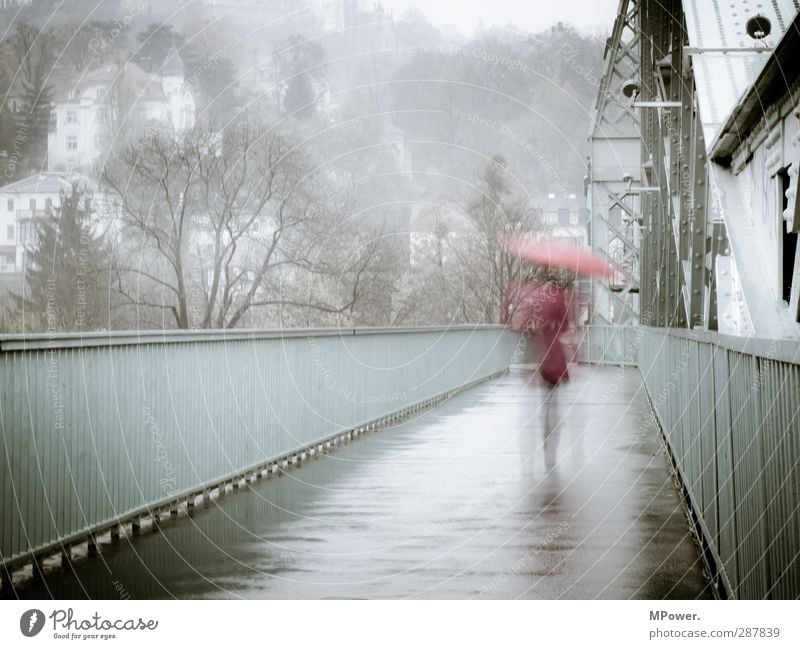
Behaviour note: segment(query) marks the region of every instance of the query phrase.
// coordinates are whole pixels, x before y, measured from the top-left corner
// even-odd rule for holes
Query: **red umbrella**
[[[509,240],[508,249],[519,256],[524,260],[535,265],[571,270],[581,275],[612,278],[616,270],[607,259],[581,246],[565,243],[550,239],[531,239],[517,238]]]

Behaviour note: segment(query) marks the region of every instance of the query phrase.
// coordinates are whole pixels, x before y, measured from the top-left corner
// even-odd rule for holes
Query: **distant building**
[[[362,3],[357,0],[340,0],[336,5],[336,29],[346,32],[349,42],[363,51],[368,52],[394,50],[396,43],[393,14],[386,11],[380,2],[370,2]]]
[[[550,237],[571,242],[580,245],[587,245],[588,241],[587,225],[588,221],[588,211],[584,204],[583,198],[575,193],[563,194],[550,193],[535,199],[535,206],[532,210]]]
[[[71,192],[74,184],[93,193],[92,200],[92,209],[100,208],[105,214],[106,204],[102,197],[97,195],[95,184],[87,177],[77,174],[44,172],[20,180],[0,188],[0,274],[20,272],[24,269],[26,252],[37,245],[40,225],[50,220],[57,220],[60,210],[62,192]]]
[[[121,142],[139,137],[154,129],[171,131],[178,134],[194,125],[196,110],[195,100],[185,78],[183,62],[173,43],[159,74],[150,74],[131,61],[120,67],[112,64],[82,74],[56,89],[48,143],[48,171],[94,173],[111,148]]]

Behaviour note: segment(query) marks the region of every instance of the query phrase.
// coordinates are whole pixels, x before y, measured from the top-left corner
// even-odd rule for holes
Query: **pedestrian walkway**
[[[20,591],[21,597],[334,598],[699,598],[710,593],[659,438],[647,415],[649,410],[638,369],[572,366],[572,382],[552,393],[532,373],[519,369],[457,395],[443,405],[395,427],[376,432],[276,478],[264,480],[227,495],[190,517],[164,523],[162,531],[106,548],[98,558],[76,563],[75,571],[51,575],[45,585]]]

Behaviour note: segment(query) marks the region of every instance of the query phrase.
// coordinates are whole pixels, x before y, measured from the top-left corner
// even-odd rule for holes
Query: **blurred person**
[[[561,338],[570,327],[571,298],[570,279],[565,273],[547,269],[536,272],[530,272],[522,282],[509,282],[503,300],[503,310],[508,313],[508,320],[513,330],[521,332],[528,337],[529,345],[533,358],[538,360],[539,373],[545,383],[552,387],[569,380],[567,357]]]

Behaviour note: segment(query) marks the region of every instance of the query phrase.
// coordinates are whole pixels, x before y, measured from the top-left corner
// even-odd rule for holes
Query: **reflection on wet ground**
[[[521,369],[460,394],[443,405],[399,426],[372,434],[275,479],[265,480],[226,496],[191,518],[164,523],[162,532],[120,542],[96,559],[76,563],[75,571],[51,575],[47,584],[18,592],[21,597],[98,598],[221,598],[691,598],[708,596],[707,584],[655,430],[644,423],[648,407],[637,369],[579,367],[568,385],[551,391]]]

